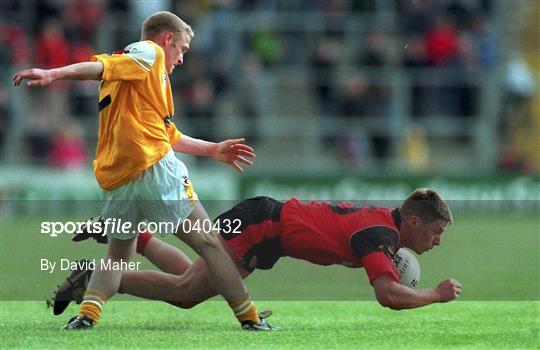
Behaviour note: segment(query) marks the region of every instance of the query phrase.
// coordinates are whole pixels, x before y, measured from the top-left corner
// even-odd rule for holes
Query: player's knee
[[[123,253],[115,252],[108,252],[105,258],[103,259],[107,260],[111,260],[113,262],[128,262],[131,258],[132,254],[129,252],[121,252]]]
[[[184,302],[180,302],[180,306],[178,307],[185,309],[190,309],[194,307],[199,304],[199,302],[193,301],[182,301]]]
[[[125,261],[129,261],[133,255],[134,247],[134,240],[123,241],[114,239],[109,243],[106,258],[118,262],[122,260]]]
[[[199,304],[199,302],[191,301],[190,302],[186,301],[172,301],[174,302],[170,302],[170,304],[183,309],[190,309],[194,307]]]
[[[183,301],[186,297],[186,295],[196,295],[196,293],[193,289],[192,283],[184,278],[178,276],[174,282],[174,290],[177,291],[175,296],[176,300],[170,303],[180,308],[187,309],[193,308],[200,302],[192,301]]]
[[[172,285],[171,287],[173,291],[176,291],[175,295],[178,297],[181,297],[180,293],[185,293],[187,288],[189,288],[189,283],[187,286],[185,282],[185,280],[181,277],[183,276],[171,276],[172,281]]]

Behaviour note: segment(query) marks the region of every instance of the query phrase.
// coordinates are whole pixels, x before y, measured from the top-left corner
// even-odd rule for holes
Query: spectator
[[[329,36],[323,36],[317,43],[311,59],[311,64],[313,73],[312,76],[314,80],[312,83],[315,89],[316,98],[319,105],[319,111],[320,115],[328,116],[334,114],[336,106],[335,93],[335,84],[333,80],[337,64],[338,57],[341,51],[340,44],[337,40]]]
[[[64,9],[63,14],[66,30],[71,41],[82,40],[92,42],[103,15],[103,4],[98,1],[77,0],[68,2]]]
[[[382,118],[388,114],[388,96],[386,88],[373,86],[369,87],[366,78],[361,75],[355,75],[346,82],[344,91],[340,101],[340,111],[343,116],[350,121],[355,120],[360,121],[366,118]],[[361,132],[348,128],[342,137],[343,153],[352,165],[357,166],[360,162],[362,157],[366,156],[368,152],[364,149],[369,148],[377,160],[382,160],[388,156],[389,144],[388,136],[377,133],[378,128],[370,130],[369,136],[365,136],[365,130]],[[368,147],[364,146],[367,141]]]
[[[458,34],[451,18],[445,15],[438,15],[435,20],[435,26],[427,32],[425,37],[426,43],[426,52],[428,60],[432,66],[444,66],[457,55],[458,43]]]
[[[411,171],[422,172],[430,169],[431,163],[431,152],[424,128],[421,125],[413,124],[407,127],[404,131],[405,138],[402,147],[402,152],[408,168]]]
[[[29,63],[30,59],[28,40],[27,36],[22,27],[17,24],[8,23],[1,19],[0,20],[0,64],[4,67],[25,65]]]
[[[417,0],[413,1],[409,0],[399,0],[398,6],[403,14],[399,17],[402,18],[402,23],[401,27],[406,35],[422,35],[430,29],[432,25],[433,9],[431,6],[431,2],[427,0]]]
[[[417,78],[414,69],[419,68],[426,68],[429,64],[425,47],[425,42],[421,36],[416,35],[412,35],[405,40],[403,64],[408,70],[411,81],[411,113],[413,117],[422,116],[428,114],[428,89]]]
[[[238,81],[237,89],[240,93],[240,97],[237,102],[238,102],[241,115],[245,117],[245,124],[250,131],[246,137],[252,142],[256,142],[258,135],[255,123],[255,118],[259,116],[261,105],[261,86],[263,78],[262,75],[262,65],[258,57],[254,55],[248,55],[242,59],[241,74]]]
[[[378,30],[372,30],[367,32],[364,38],[364,49],[362,54],[359,59],[358,63],[362,66],[375,67],[380,67],[385,65],[385,56],[384,51],[386,44],[386,39],[385,35],[382,31]]]
[[[500,137],[503,141],[502,150],[500,157],[499,168],[504,171],[520,172],[526,174],[538,173],[540,163],[538,153],[540,142],[538,124],[540,115],[538,111],[538,86],[532,66],[518,53],[513,53],[505,69],[505,96],[503,118],[500,123],[499,131]]]
[[[51,19],[60,18],[61,14],[60,10],[58,8],[58,2],[54,0],[41,0],[37,2],[37,9],[36,20],[33,28],[35,33],[39,33],[43,28],[45,23],[51,20]]]
[[[28,44],[26,35],[20,26],[13,24],[9,24],[0,18],[0,67],[7,69],[14,66],[24,65],[28,63],[30,55],[28,49]],[[7,137],[8,129],[11,125],[12,114],[8,110],[8,88],[4,84],[4,80],[0,85],[0,155],[4,155],[4,147]]]
[[[105,21],[103,24],[108,27],[109,32],[108,33],[110,44],[109,48],[122,48],[125,43],[132,41],[132,34],[123,21]],[[132,12],[132,1],[118,0],[108,0],[108,6],[105,18],[120,19],[129,19]]]
[[[451,17],[457,28],[469,29],[470,25],[472,13],[470,9],[466,5],[464,1],[454,0],[446,7],[446,13]]]
[[[63,120],[62,126],[57,129],[55,133],[50,139],[50,144],[48,157],[49,159],[49,165],[58,168],[64,168],[79,169],[86,166],[86,153],[85,146],[80,128],[76,122],[72,119]]]
[[[361,75],[355,75],[348,80],[345,85],[344,91],[340,100],[340,110],[341,114],[349,118],[354,117],[368,116],[372,110],[371,103],[371,99],[368,92],[368,86],[367,79]]]
[[[66,91],[69,84],[65,81],[58,81],[49,89],[32,90],[32,106],[33,110],[28,119],[28,125],[33,125],[28,130],[28,136],[30,143],[30,150],[33,158],[40,162],[45,160],[49,151],[50,140],[49,139],[51,131],[57,128],[60,124],[60,120],[69,114],[68,103],[69,97]],[[63,24],[58,18],[52,17],[45,21],[41,30],[36,39],[35,48],[36,65],[45,68],[52,68],[67,65],[71,63],[71,55],[69,43],[64,33]],[[44,104],[48,108],[43,108]]]
[[[216,139],[215,128],[216,127],[214,118],[215,112],[215,95],[214,86],[211,80],[206,78],[198,78],[187,91],[187,95],[184,101],[184,112],[187,118],[191,118],[190,124],[194,125],[196,130],[192,132],[192,136],[211,141]]]
[[[275,64],[279,62],[282,56],[281,38],[278,34],[270,30],[258,30],[250,34],[250,50],[258,56],[265,67],[270,67]]]
[[[213,54],[208,66],[209,66],[208,76],[212,81],[215,88],[215,95],[220,96],[225,93],[228,88],[229,83],[228,78],[228,65],[226,61],[226,56],[225,52],[217,52]]]
[[[472,18],[472,34],[475,38],[476,50],[477,55],[476,60],[477,65],[486,69],[492,68],[496,64],[498,56],[498,46],[496,34],[491,27],[485,15],[481,14],[478,14]]]
[[[438,114],[448,116],[467,116],[472,115],[475,109],[475,101],[476,90],[473,84],[469,83],[470,69],[474,64],[474,46],[469,35],[457,31],[452,16],[441,14],[435,18],[435,26],[426,35],[426,49],[428,61],[432,66],[448,68],[451,70],[443,70],[439,76],[440,85],[431,87],[429,99],[432,103],[429,114]]]
[[[70,98],[70,115],[77,117],[85,117],[94,118],[97,113],[96,98],[96,92],[98,88],[99,82],[87,80],[88,81],[74,81],[70,82],[72,88],[69,90]],[[95,54],[95,51],[88,41],[79,40],[74,42],[72,52],[72,63],[87,62],[91,56]]]
[[[65,36],[63,27],[61,21],[55,18],[46,21],[43,26],[41,31],[36,40],[36,49],[35,53],[36,57],[36,65],[45,68],[53,68],[71,64],[71,56],[69,42]]]

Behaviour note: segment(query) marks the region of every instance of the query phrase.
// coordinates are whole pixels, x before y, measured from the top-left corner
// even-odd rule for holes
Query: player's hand
[[[27,79],[29,80],[26,85],[30,87],[39,86],[45,86],[51,84],[55,79],[54,75],[52,70],[47,70],[35,68],[19,71],[12,79],[14,85],[17,86],[24,80]]]
[[[252,147],[244,144],[245,139],[241,138],[242,139],[232,139],[226,140],[217,144],[216,150],[213,155],[213,158],[219,161],[230,165],[239,172],[244,172],[243,168],[238,164],[241,163],[251,166],[253,162],[245,157],[255,158],[256,156]]]
[[[446,279],[438,285],[435,289],[439,296],[439,302],[443,303],[457,299],[461,293],[461,284],[457,280],[453,279]]]

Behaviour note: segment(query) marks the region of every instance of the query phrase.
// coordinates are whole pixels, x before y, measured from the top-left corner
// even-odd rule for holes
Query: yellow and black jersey
[[[129,45],[123,50],[110,55],[106,54],[94,55],[91,60],[103,62],[104,68],[99,94],[99,126],[98,141],[94,166],[95,175],[101,187],[107,190],[112,190],[128,182],[161,159],[180,138],[181,134],[170,119],[174,114],[174,108],[171,88],[165,65],[165,58],[163,49],[152,41],[141,41]]]

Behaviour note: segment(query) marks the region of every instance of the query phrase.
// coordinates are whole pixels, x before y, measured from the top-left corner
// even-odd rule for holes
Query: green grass
[[[25,218],[7,219],[2,217],[0,240],[1,348],[220,348],[413,348],[417,349],[448,348],[539,348],[540,301],[540,217],[532,215],[491,214],[463,215],[457,213],[453,224],[444,235],[441,247],[419,258],[422,269],[420,288],[430,288],[446,277],[456,278],[464,285],[461,301],[413,310],[397,312],[381,308],[374,300],[373,292],[362,269],[350,269],[339,266],[321,267],[290,259],[282,259],[272,271],[257,271],[247,280],[247,284],[260,309],[271,308],[275,314],[270,320],[282,327],[282,331],[270,334],[248,334],[240,332],[228,308],[221,302],[208,302],[192,310],[179,310],[160,302],[122,301],[130,298],[116,297],[107,304],[102,320],[95,330],[84,333],[61,332],[58,328],[78,309],[73,305],[64,316],[56,319],[44,305],[56,285],[65,278],[66,272],[60,271],[50,274],[39,269],[40,258],[52,259],[88,257],[100,258],[105,248],[92,242],[73,244],[67,235],[52,239],[39,233],[40,219],[34,215]],[[143,268],[152,267],[144,261]],[[171,242],[178,244],[173,238],[167,238]]]
[[[2,348],[67,348],[72,349],[105,348],[154,349],[158,348],[195,349],[296,348],[315,349],[320,348],[353,349],[374,348],[425,349],[448,348],[452,347],[482,349],[526,349],[539,348],[539,302],[458,302],[442,305],[435,305],[422,309],[397,312],[383,309],[374,302],[275,302],[259,302],[259,305],[273,309],[276,313],[270,320],[282,327],[281,331],[270,333],[249,333],[240,331],[224,302],[209,302],[191,310],[180,310],[162,303],[154,302],[112,302],[108,304],[102,320],[94,330],[83,332],[66,332],[59,329],[68,316],[76,311],[76,307],[70,307],[64,317],[54,318],[41,302],[2,302]]]
[[[419,288],[431,288],[446,277],[457,278],[463,285],[462,300],[471,301],[531,301],[540,300],[540,216],[502,215],[484,214],[464,216],[457,214],[454,222],[443,236],[441,246],[433,251],[419,257],[422,271]],[[48,299],[57,284],[65,278],[67,271],[56,271],[52,274],[40,270],[40,259],[45,258],[57,261],[61,258],[77,259],[81,257],[100,258],[104,253],[106,247],[89,240],[75,245],[67,234],[52,238],[40,233],[40,219],[33,217],[1,221],[0,244],[1,300],[25,300],[34,301]],[[257,271],[247,280],[251,295],[260,300],[297,300],[312,301],[318,300],[365,301],[373,300],[373,290],[369,285],[363,269],[351,269],[340,266],[322,267],[284,257],[271,271]],[[145,269],[153,267],[140,257],[136,257]],[[165,239],[175,245],[179,245],[178,240],[170,236]],[[58,218],[47,218],[47,220],[58,220]],[[27,288],[30,281],[32,288]]]

